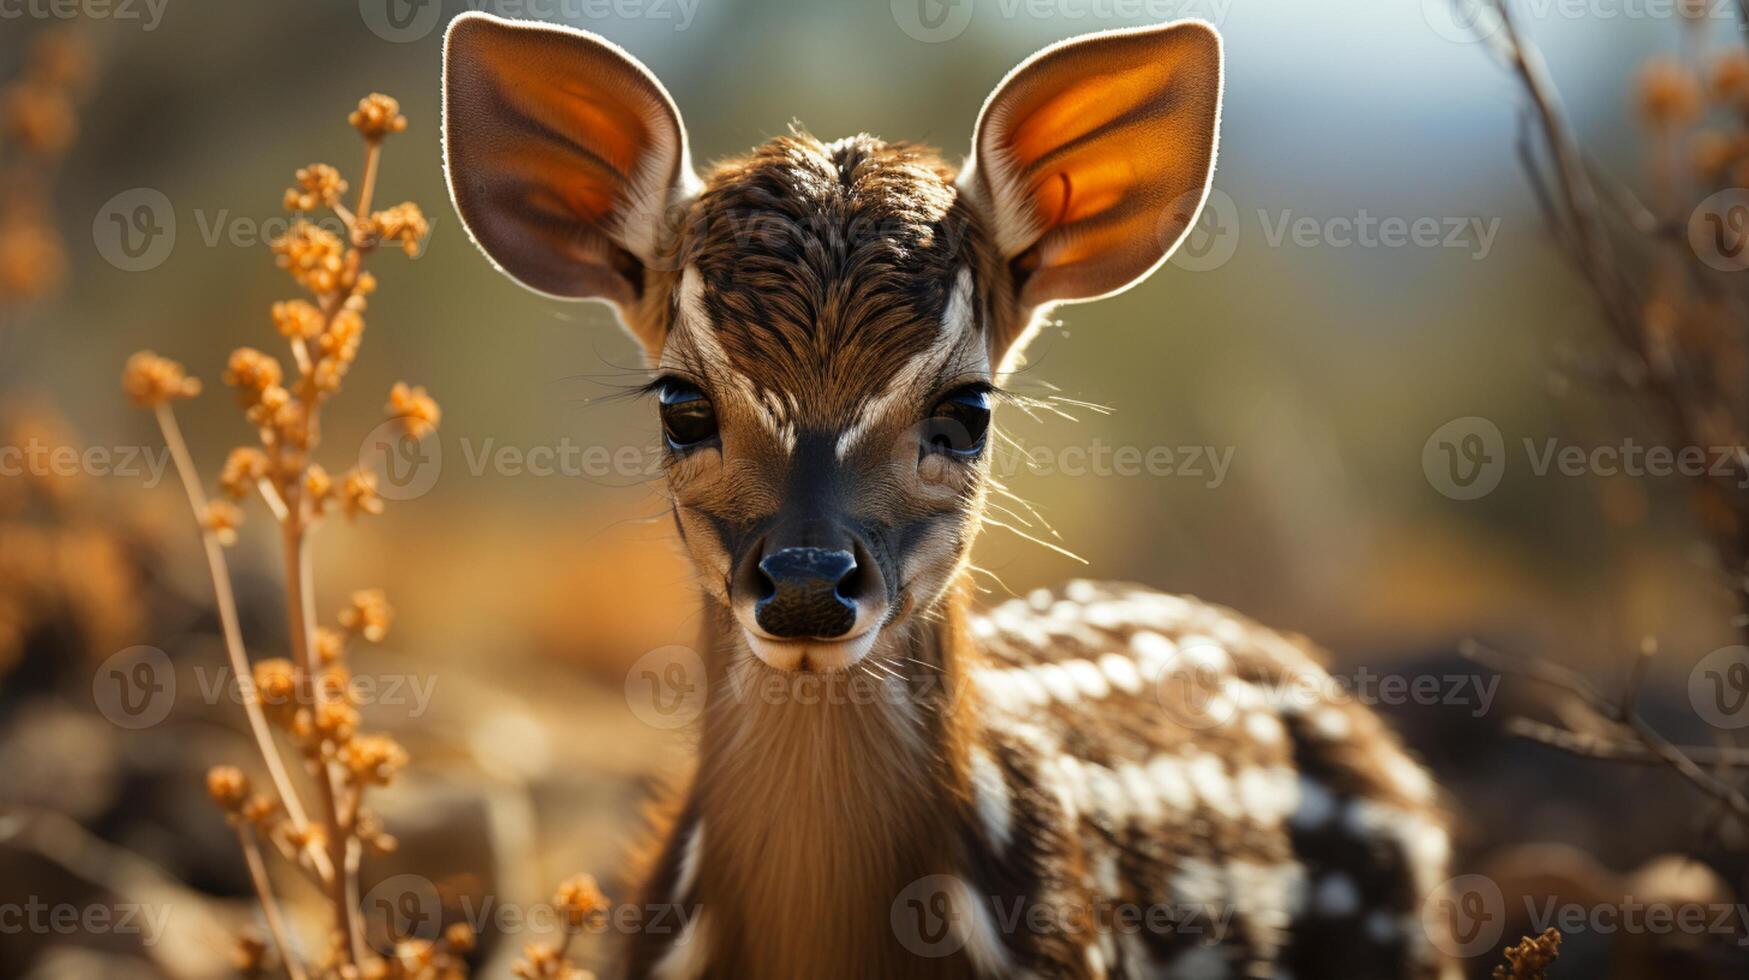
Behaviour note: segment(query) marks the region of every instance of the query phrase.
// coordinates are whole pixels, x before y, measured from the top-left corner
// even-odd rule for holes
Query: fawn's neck
[[[743,662],[713,680],[712,703],[706,717],[692,809],[702,827],[697,892],[711,916],[712,962],[761,976],[885,975],[901,961],[889,924],[891,902],[909,882],[955,867],[958,818],[968,794],[967,754],[976,724],[961,682],[972,659],[962,588],[954,588],[936,617],[915,616],[885,637],[868,658],[869,666],[833,674],[778,673],[756,662]],[[726,615],[706,628],[724,648],[742,642]]]

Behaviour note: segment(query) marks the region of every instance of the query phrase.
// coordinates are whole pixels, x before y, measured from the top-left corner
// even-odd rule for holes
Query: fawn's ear
[[[623,310],[640,296],[645,268],[663,261],[671,222],[664,217],[696,189],[683,125],[669,94],[645,67],[606,39],[577,30],[470,13],[456,17],[446,35],[443,81],[444,152],[450,192],[457,211],[474,240],[501,270],[529,289],[561,298],[608,300]]]
[[[1089,34],[1043,49],[1013,70],[994,91],[981,111],[974,136],[973,157],[959,184],[986,211],[1003,257],[1015,270],[1022,308],[1105,297],[1143,279],[1169,256],[1196,218],[1206,196],[1215,160],[1222,81],[1221,42],[1213,27],[1195,20],[1154,27]]]

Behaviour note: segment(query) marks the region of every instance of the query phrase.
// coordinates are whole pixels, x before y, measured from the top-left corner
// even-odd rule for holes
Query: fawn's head
[[[475,241],[508,276],[545,295],[610,302],[654,369],[675,518],[707,591],[734,614],[753,653],[775,668],[838,670],[864,657],[883,633],[932,609],[958,574],[979,524],[986,482],[991,396],[1049,306],[1110,295],[1144,278],[1169,255],[1199,213],[1213,169],[1221,85],[1219,37],[1200,21],[1091,35],[1045,49],[1013,71],[987,100],[975,129],[972,159],[957,171],[921,148],[860,136],[828,143],[794,133],[695,176],[678,111],[658,80],[621,49],[592,34],[471,14],[454,21],[445,46],[445,152],[452,198]]]

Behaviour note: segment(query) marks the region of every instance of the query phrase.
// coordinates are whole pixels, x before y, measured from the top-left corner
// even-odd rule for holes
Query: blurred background
[[[398,97],[410,126],[386,144],[379,200],[420,203],[432,227],[418,257],[383,254],[359,363],[328,416],[322,460],[336,473],[359,461],[394,380],[424,384],[443,407],[443,423],[410,473],[383,473],[383,515],[327,528],[316,540],[317,607],[327,614],[358,588],[383,587],[398,612],[386,642],[355,654],[354,669],[408,685],[364,708],[365,722],[402,740],[413,762],[376,803],[401,848],[366,863],[365,885],[416,873],[453,917],[459,901],[536,902],[571,871],[592,871],[613,896],[647,796],[684,769],[690,735],[639,710],[632,667],[652,650],[694,641],[696,599],[646,462],[658,436],[651,406],[619,395],[639,378],[636,352],[604,307],[545,301],[497,276],[466,238],[447,201],[438,142],[441,25],[466,8],[565,22],[605,35],[651,66],[679,103],[701,166],[799,124],[827,140],[859,131],[932,143],[957,161],[983,98],[1009,68],[1041,45],[1092,30],[1201,15],[1225,34],[1228,76],[1215,198],[1183,252],[1145,284],[1105,303],[1066,308],[1035,344],[1017,388],[1110,408],[1000,423],[1051,462],[1033,471],[1011,454],[1001,478],[1038,513],[1031,533],[1085,561],[992,527],[976,551],[991,604],[1073,576],[1133,580],[1219,602],[1323,644],[1344,677],[1434,677],[1439,694],[1377,699],[1451,793],[1461,871],[1486,875],[1505,895],[1498,941],[1470,950],[1478,976],[1523,932],[1518,888],[1616,898],[1668,893],[1733,907],[1746,883],[1741,840],[1688,785],[1660,768],[1610,766],[1508,738],[1508,719],[1552,711],[1544,692],[1459,657],[1465,638],[1578,668],[1613,692],[1648,636],[1658,644],[1640,703],[1679,743],[1727,737],[1689,699],[1697,663],[1736,641],[1736,611],[1680,477],[1537,470],[1544,448],[1668,443],[1644,411],[1565,372],[1602,334],[1593,302],[1552,244],[1517,157],[1521,89],[1444,0],[1297,4],[1244,0],[640,1],[83,2],[0,5],[0,79],[22,78],[43,36],[72,30],[90,53],[89,85],[76,87],[77,138],[20,204],[60,239],[59,249],[0,241],[13,292],[0,315],[0,444],[107,447],[112,464],[0,475],[0,901],[170,908],[158,937],[94,928],[0,930],[0,975],[227,975],[234,937],[257,919],[242,860],[199,782],[209,764],[253,758],[236,700],[213,694],[225,663],[196,532],[151,420],[120,393],[121,364],[142,347],[181,361],[209,390],[178,413],[209,483],[230,448],[251,438],[218,378],[234,346],[278,344],[267,309],[295,292],[266,245],[286,224],[280,198],[296,167],[323,160],[356,179],[361,151],[343,116],[369,91]],[[1743,43],[1727,4],[1697,33],[1661,6],[1594,1],[1526,13],[1575,124],[1602,164],[1631,187],[1648,177],[1632,67],[1650,55]],[[1569,934],[1560,976],[1657,976],[1677,962],[1701,975],[1742,976],[1741,917],[1729,933],[1644,935],[1591,927]],[[252,655],[285,656],[278,542],[258,504],[230,553]],[[141,646],[164,654],[170,702],[148,725],[120,719],[105,691]],[[1505,464],[1482,492],[1451,482],[1438,432],[1498,438]],[[483,931],[480,975],[502,975],[529,935],[516,926]],[[1175,466],[1123,466],[1115,447],[1170,450]],[[602,466],[599,449],[636,462]]]

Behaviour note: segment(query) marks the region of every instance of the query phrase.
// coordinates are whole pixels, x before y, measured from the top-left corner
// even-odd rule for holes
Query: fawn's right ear
[[[443,144],[449,187],[456,210],[476,243],[503,272],[532,290],[560,298],[607,300],[623,310],[641,296],[645,268],[664,261],[668,211],[697,190],[683,125],[669,94],[646,68],[608,40],[578,30],[468,13],[456,17],[447,31],[443,79]]]

